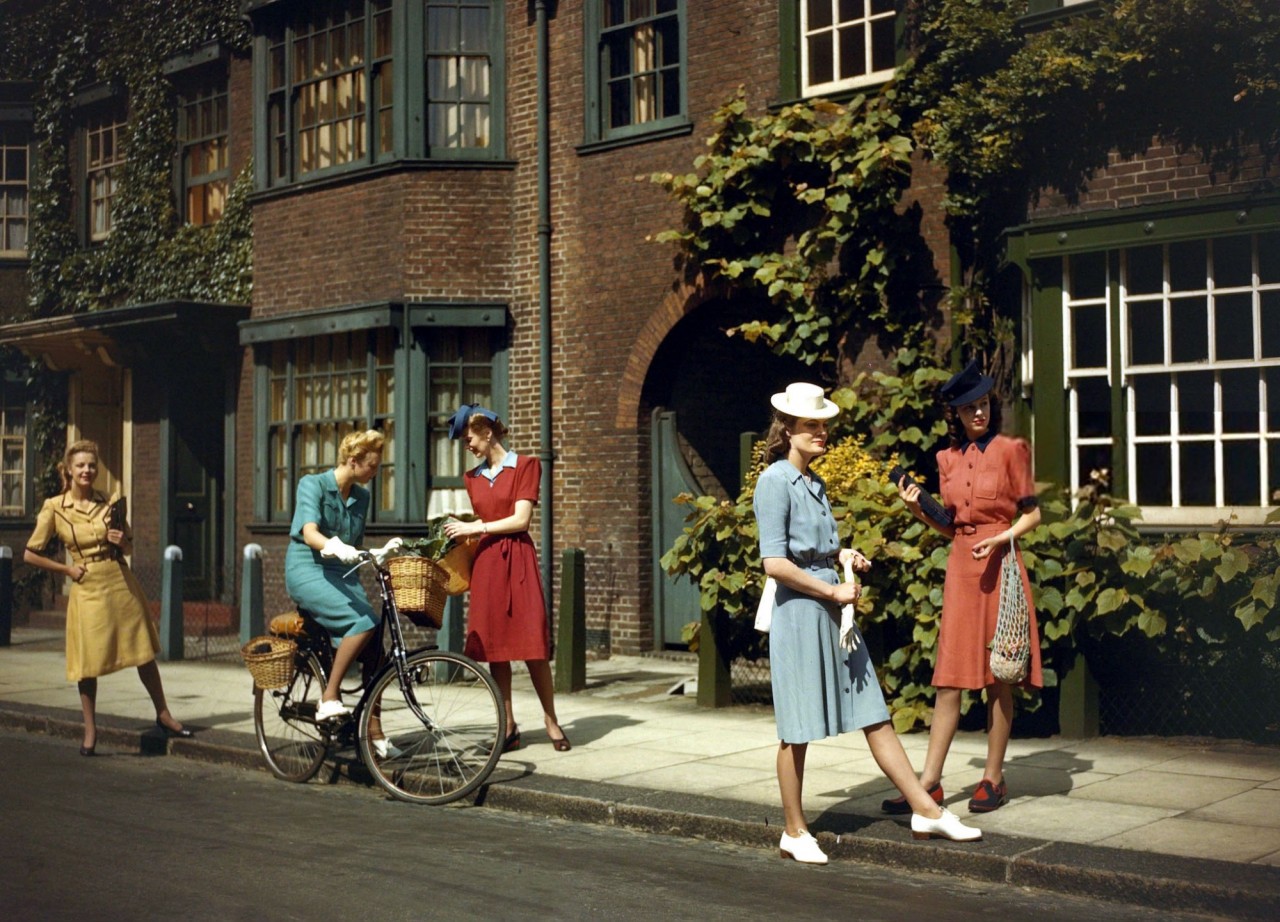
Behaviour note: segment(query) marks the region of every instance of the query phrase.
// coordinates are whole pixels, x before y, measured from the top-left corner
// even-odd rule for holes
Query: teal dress
[[[314,522],[325,537],[337,536],[347,544],[357,547],[362,543],[371,497],[367,488],[354,483],[345,501],[339,491],[334,471],[327,472],[305,476],[299,481],[290,533],[291,540],[285,555],[285,578],[287,591],[297,605],[309,611],[330,633],[335,645],[343,638],[373,629],[379,623],[357,574],[346,575],[352,566],[322,556],[303,541],[302,528],[308,522]]]
[[[863,638],[859,632],[857,649],[847,653],[839,645],[840,613],[836,605],[796,591],[778,583],[769,637],[769,652],[775,719],[780,741],[799,744],[871,726],[889,720],[889,713]],[[808,481],[786,458],[775,462],[758,478],[753,500],[762,558],[785,557],[832,586],[840,581],[837,571],[840,544],[835,520],[822,479],[813,473]]]

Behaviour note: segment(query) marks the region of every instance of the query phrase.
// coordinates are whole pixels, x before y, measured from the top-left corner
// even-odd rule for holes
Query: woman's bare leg
[[[945,761],[957,730],[960,716],[961,690],[957,688],[937,688],[935,704],[924,768],[920,777],[921,784],[927,789],[941,781]]]
[[[802,795],[804,767],[808,744],[789,744],[781,741],[776,758],[776,768],[783,808],[786,833],[794,838],[808,829],[802,806]]]
[[[549,738],[556,740],[565,738],[565,733],[560,725],[556,714],[554,696],[554,681],[548,660],[526,661],[534,689],[544,713],[544,720]]]
[[[341,682],[347,672],[373,634],[373,629],[345,637],[340,643],[334,654],[332,670],[322,696],[322,700],[338,700],[340,696]]]
[[[182,723],[172,716],[168,708],[159,671],[157,662],[153,660],[147,663],[137,667],[138,674],[152,701],[156,714],[157,721],[163,726],[172,731],[179,732],[183,729]]]
[[[941,811],[919,780],[891,723],[885,721],[863,730],[873,757],[886,776],[898,789],[906,799],[914,813],[935,819],[941,815]]]
[[[85,678],[79,680],[77,684],[82,709],[84,724],[82,746],[86,749],[92,750],[96,744],[96,700],[97,678]]]
[[[1011,733],[1013,713],[1012,687],[999,681],[987,688],[988,706],[988,748],[983,777],[998,785],[1003,779],[1003,766]]]
[[[509,737],[517,726],[513,711],[512,688],[512,670],[510,662],[489,662],[489,669],[498,687],[504,706],[506,717],[506,731],[505,736]]]

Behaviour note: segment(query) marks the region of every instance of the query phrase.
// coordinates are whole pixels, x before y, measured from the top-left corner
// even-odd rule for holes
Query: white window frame
[[[840,0],[819,0],[831,4],[831,25],[812,30],[809,26],[809,0],[800,0],[799,35],[801,67],[801,93],[807,97],[854,89],[887,81],[896,69],[896,65],[876,70],[872,69],[877,50],[875,43],[876,25],[888,20],[893,27],[891,57],[896,61],[896,5],[886,0],[861,0],[862,14],[852,19],[840,20]],[[864,27],[862,64],[865,72],[855,77],[841,79],[841,44],[837,33],[842,27],[847,28],[861,23]],[[821,83],[810,83],[810,37],[830,35],[833,74],[834,79]],[[886,7],[877,11],[876,6]]]
[[[1280,367],[1280,356],[1262,356],[1261,316],[1263,295],[1280,299],[1280,280],[1263,283],[1259,274],[1257,239],[1264,234],[1252,234],[1250,284],[1219,287],[1214,282],[1213,244],[1224,237],[1206,237],[1205,287],[1173,290],[1170,277],[1170,242],[1161,243],[1161,291],[1129,294],[1128,285],[1128,253],[1145,245],[1119,247],[1120,276],[1113,278],[1113,259],[1107,258],[1104,297],[1073,299],[1071,269],[1073,256],[1063,256],[1062,316],[1063,320],[1063,361],[1068,399],[1068,433],[1071,485],[1081,484],[1080,450],[1092,446],[1110,446],[1121,437],[1129,474],[1129,494],[1137,502],[1139,445],[1169,445],[1170,505],[1142,505],[1144,523],[1152,525],[1210,526],[1227,518],[1239,525],[1261,525],[1274,503],[1270,495],[1272,447],[1280,444],[1280,427],[1268,429],[1268,407],[1280,402],[1280,374],[1275,375],[1269,392],[1266,369]],[[1113,420],[1110,437],[1081,437],[1078,381],[1101,374],[1112,381],[1118,361],[1122,391],[1123,417]],[[1216,313],[1219,297],[1248,295],[1251,300],[1253,356],[1246,359],[1222,359],[1217,356]],[[1204,297],[1208,356],[1204,360],[1172,362],[1172,301],[1181,297]],[[1227,443],[1253,441],[1258,445],[1259,505],[1227,505],[1224,448]],[[1224,426],[1226,403],[1222,373],[1253,370],[1258,374],[1258,426],[1253,432],[1226,432]],[[1106,368],[1076,368],[1073,361],[1073,310],[1101,307],[1106,308]],[[1178,375],[1213,373],[1212,432],[1190,433],[1180,431]],[[1207,442],[1213,446],[1213,470],[1206,475],[1213,479],[1214,505],[1183,505],[1181,454],[1178,445]],[[1170,386],[1168,433],[1137,435],[1137,379],[1166,377]],[[1161,311],[1161,362],[1132,362],[1130,315],[1136,305],[1157,305]],[[1112,318],[1119,310],[1119,342],[1112,343]]]

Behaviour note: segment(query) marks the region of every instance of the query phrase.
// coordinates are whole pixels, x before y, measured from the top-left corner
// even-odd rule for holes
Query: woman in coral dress
[[[467,450],[482,461],[463,478],[476,519],[470,522],[454,521],[444,527],[451,539],[480,538],[472,567],[465,654],[487,664],[503,696],[507,718],[504,752],[519,748],[522,738],[513,713],[511,662],[524,660],[543,710],[546,732],[557,751],[568,751],[572,746],[557,720],[550,664],[550,632],[536,550],[528,532],[534,504],[538,501],[541,467],[537,458],[517,455],[503,446],[506,428],[491,409],[464,404],[451,419],[450,438],[465,438]]]
[[[994,638],[999,605],[1001,566],[1012,541],[1035,528],[1041,522],[1027,441],[1000,435],[1000,407],[992,392],[994,379],[981,374],[974,361],[940,389],[947,406],[951,446],[937,453],[942,503],[953,519],[953,526],[943,528],[920,510],[918,485],[898,484],[901,496],[913,515],[953,540],[946,573],[933,683],[937,694],[922,782],[939,803],[943,798],[941,780],[944,763],[959,722],[962,689],[985,689],[988,706],[988,742],[984,774],[969,803],[970,812],[991,812],[1008,801],[1003,769],[1013,716],[1012,687],[995,679],[989,668],[989,646]],[[1031,665],[1023,686],[1043,687],[1038,628],[1026,566],[1019,566],[1030,612]],[[886,813],[904,813],[903,805],[890,799],[881,805]]]
[[[81,756],[95,755],[97,677],[134,666],[155,707],[157,727],[168,736],[188,737],[192,735],[168,710],[156,659],[160,642],[143,592],[124,558],[131,552],[131,535],[126,523],[111,522],[111,501],[93,487],[98,471],[98,446],[92,440],[72,442],[59,466],[64,492],[45,501],[37,516],[36,527],[24,550],[25,563],[72,579],[66,618],[66,675],[78,685],[84,721]],[[56,535],[70,559],[70,563],[44,555],[44,550]]]

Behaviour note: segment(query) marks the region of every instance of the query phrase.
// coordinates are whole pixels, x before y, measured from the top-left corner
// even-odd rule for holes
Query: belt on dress
[[[90,562],[96,562],[114,559],[114,551],[104,551],[98,553],[82,556],[76,561],[78,565],[83,565]]]
[[[1002,531],[1009,528],[1011,523],[984,523],[979,525],[965,524],[958,524],[954,526],[955,533],[971,536],[984,532],[997,531]]]
[[[834,569],[838,558],[836,555],[825,555],[799,559],[793,561],[798,566],[804,569],[825,568],[830,568]]]

